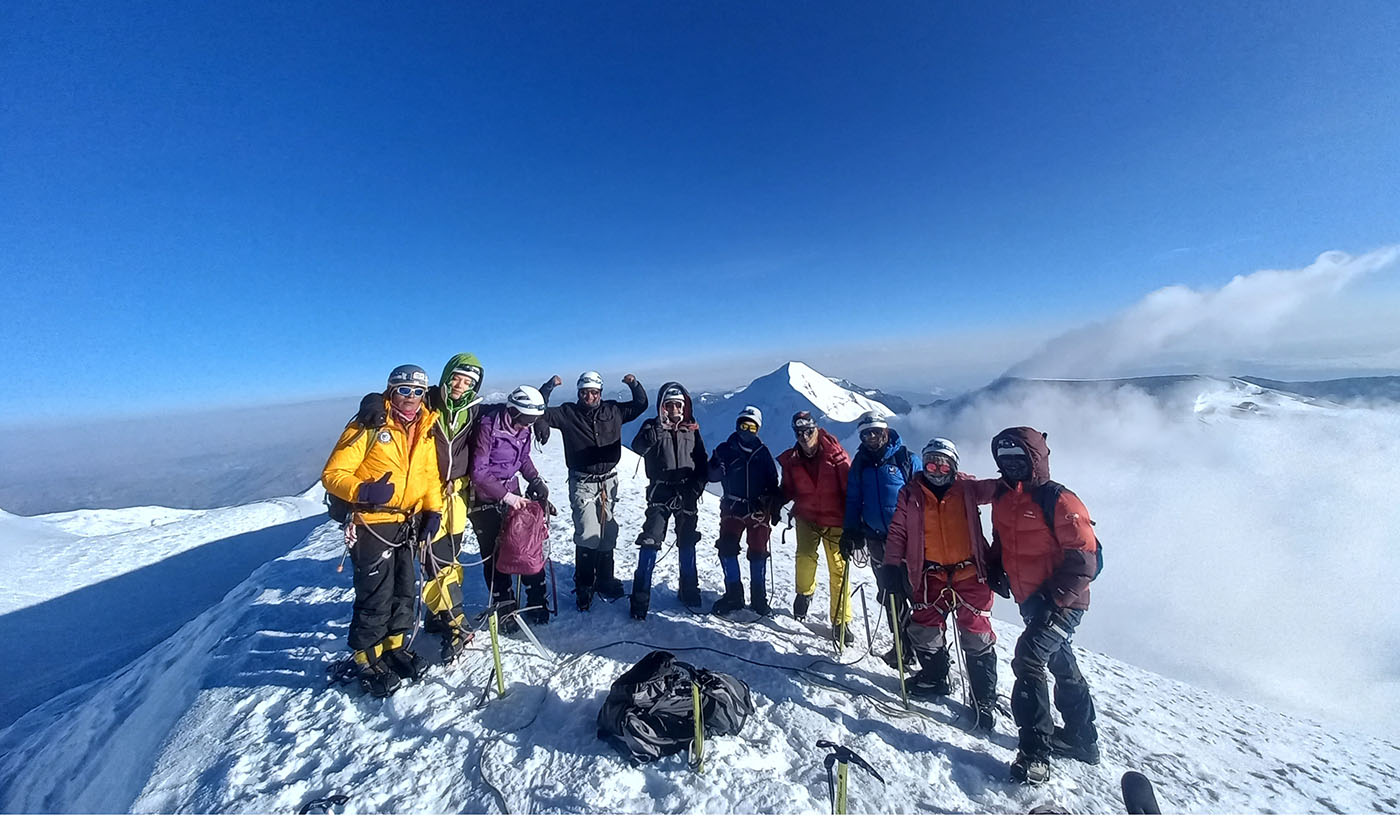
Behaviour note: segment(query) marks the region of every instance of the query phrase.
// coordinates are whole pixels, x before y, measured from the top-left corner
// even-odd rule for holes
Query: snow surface
[[[490,660],[483,638],[457,663],[383,701],[324,685],[324,665],[343,653],[352,596],[349,574],[334,571],[344,549],[332,523],[283,539],[283,551],[162,643],[105,678],[56,697],[0,732],[0,809],[10,812],[291,812],[313,798],[343,792],[350,812],[828,812],[826,782],[815,740],[827,738],[856,749],[886,777],[886,785],[852,770],[851,812],[1022,812],[1044,804],[1075,812],[1119,812],[1118,779],[1129,768],[1153,778],[1165,809],[1186,812],[1399,812],[1400,748],[1388,741],[1351,734],[1218,696],[1081,649],[1080,660],[1095,692],[1105,755],[1102,766],[1060,763],[1050,784],[1029,790],[1002,781],[1016,742],[1006,717],[991,736],[966,732],[966,709],[954,699],[902,708],[895,673],[863,650],[849,649],[836,663],[824,619],[799,623],[783,612],[765,620],[743,611],[732,621],[688,612],[675,603],[676,558],[668,549],[658,565],[651,618],[631,622],[624,601],[581,614],[571,608],[571,532],[566,515],[550,531],[563,615],[537,632],[549,655],[543,657],[518,636],[505,641],[506,697],[489,692]],[[596,713],[612,680],[654,646],[671,649],[690,662],[736,674],[752,686],[758,710],[741,735],[708,740],[704,775],[694,773],[680,756],[634,768],[595,736]],[[635,561],[628,539],[641,522],[643,481],[630,454],[621,468],[621,571]],[[774,606],[791,602],[793,541],[774,535]],[[999,620],[1002,694],[1010,690],[1009,652],[1019,627]],[[537,460],[551,484],[563,484],[564,472],[557,441]],[[708,495],[702,507],[700,529],[709,542],[717,532],[716,502]],[[713,552],[702,549],[702,587],[721,584]],[[486,599],[478,573],[468,567],[468,604],[479,609]],[[433,638],[423,635],[422,651],[435,653]],[[812,607],[825,610],[824,588]]]

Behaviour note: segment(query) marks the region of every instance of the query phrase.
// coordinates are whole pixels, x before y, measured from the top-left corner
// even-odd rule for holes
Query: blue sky
[[[802,3],[20,3],[0,5],[0,267],[5,295],[2,418],[104,413],[291,399],[377,387],[393,364],[415,360],[434,372],[452,352],[474,350],[492,371],[528,376],[643,367],[656,361],[801,356],[804,349],[962,331],[977,336],[1100,319],[1163,285],[1214,286],[1258,268],[1301,268],[1326,249],[1364,252],[1400,238],[1400,3]],[[35,393],[56,378],[72,378],[57,405]]]

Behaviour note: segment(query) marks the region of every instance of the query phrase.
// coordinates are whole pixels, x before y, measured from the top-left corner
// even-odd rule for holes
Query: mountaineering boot
[[[357,651],[354,656],[358,668],[359,684],[362,691],[378,698],[388,697],[396,691],[401,685],[400,677],[386,666],[380,659],[365,651]]]
[[[1036,785],[1042,784],[1049,780],[1051,768],[1047,758],[1028,754],[1023,751],[1019,751],[1009,768],[1009,775],[1010,781],[1021,784]]]
[[[715,602],[711,610],[712,614],[724,614],[744,608],[744,595],[737,555],[732,556],[722,556],[720,560],[725,582],[725,594]]]
[[[597,553],[595,586],[597,594],[609,601],[615,601],[625,596],[625,590],[621,581],[614,576],[614,551],[610,550],[605,552],[601,551]]]
[[[903,653],[904,664],[906,673],[913,673],[917,667],[917,662],[914,654],[907,641],[902,641],[901,646]],[[898,669],[896,650],[893,644],[888,651],[880,657],[887,665],[893,669]]]
[[[792,609],[794,618],[800,621],[805,621],[813,595],[800,593],[795,596]]]
[[[970,689],[976,714],[976,728],[989,731],[994,728],[997,696],[997,665],[995,652],[990,648],[978,655],[969,655],[964,652],[969,678]]]
[[[696,558],[696,549],[693,545],[689,547],[679,547],[678,551],[680,559],[680,580],[678,598],[682,604],[688,607],[697,607],[701,605],[702,600],[698,585],[698,572]]]
[[[848,623],[843,630],[842,640],[845,647],[849,647],[854,646],[856,641],[855,636]]]
[[[921,656],[920,661],[923,667],[913,676],[909,692],[923,696],[933,696],[948,695],[951,691],[949,680],[950,657],[947,649],[938,649]]]
[[[487,612],[488,617],[493,609],[496,613],[498,618],[497,629],[501,634],[509,634],[518,631],[518,625],[516,619],[517,604],[513,595],[494,596],[491,607]]]
[[[522,613],[529,624],[536,626],[549,624],[550,616],[547,599],[546,585],[542,580],[536,585],[525,587],[525,602],[526,610]]]
[[[465,629],[464,625],[458,624],[450,631],[441,635],[442,643],[440,657],[442,663],[449,664],[455,661],[462,653],[473,638],[473,633]]]
[[[1095,765],[1099,764],[1101,757],[1097,740],[1085,743],[1075,740],[1063,727],[1057,727],[1049,740],[1049,748],[1053,755],[1077,760],[1086,764]]]
[[[579,611],[586,611],[590,608],[593,596],[597,562],[597,550],[578,547],[575,553],[576,558],[575,567],[575,584],[576,604]]]
[[[422,677],[427,668],[427,662],[413,651],[405,646],[384,652],[382,662],[395,674],[404,681],[417,681]]]
[[[643,546],[638,552],[638,563],[633,582],[633,588],[630,600],[630,614],[632,618],[639,620],[645,620],[649,608],[651,591],[652,575],[658,552],[656,548],[649,546]]]
[[[744,608],[744,590],[741,582],[726,582],[726,592],[712,605],[711,614],[722,615]]]
[[[760,615],[765,616],[771,615],[772,611],[767,599],[766,582],[766,568],[768,561],[767,557],[750,560],[751,593],[751,600],[749,608]]]

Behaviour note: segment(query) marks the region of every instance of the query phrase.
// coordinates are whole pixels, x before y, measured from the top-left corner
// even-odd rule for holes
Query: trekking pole
[[[498,611],[493,608],[489,618],[489,625],[498,697],[503,698],[505,694],[505,687],[503,677],[502,663],[500,654],[498,630]]]
[[[698,683],[692,680],[692,696],[693,716],[695,727],[694,739],[692,744],[693,756],[692,763],[696,768],[697,774],[703,774],[704,768],[704,731],[700,689]]]
[[[851,565],[843,560],[843,572],[837,609],[837,615],[839,622],[834,622],[833,630],[835,634],[836,644],[835,650],[838,659],[843,652],[844,646],[844,639],[848,626],[847,620],[850,600],[849,595]]]
[[[867,636],[867,650],[869,654],[873,655],[873,635],[871,630],[869,612],[863,584],[860,588],[860,594],[863,612],[865,629]]]
[[[896,660],[898,667],[901,695],[905,708],[909,709],[909,701],[907,692],[905,668],[900,630],[900,621],[897,612],[895,593],[891,592],[888,595],[892,626],[892,633],[894,644]]]
[[[827,740],[818,740],[816,747],[831,750],[824,762],[828,780],[828,788],[832,801],[832,814],[847,814],[848,784],[848,764],[854,764],[868,772],[884,785],[886,781],[861,757],[849,748]]]

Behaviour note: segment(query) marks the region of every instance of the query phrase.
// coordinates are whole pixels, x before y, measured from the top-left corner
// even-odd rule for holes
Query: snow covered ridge
[[[1007,716],[990,736],[964,732],[967,712],[956,697],[902,709],[896,675],[877,659],[852,648],[835,664],[824,618],[800,624],[784,612],[764,621],[742,612],[733,621],[691,614],[676,605],[677,559],[667,550],[657,566],[653,613],[644,624],[628,620],[625,601],[580,614],[570,608],[572,532],[564,515],[549,536],[564,613],[537,633],[549,656],[514,638],[505,645],[507,696],[489,694],[490,656],[480,641],[461,660],[384,701],[325,686],[324,663],[344,651],[352,594],[348,574],[334,571],[343,550],[338,529],[328,523],[284,542],[284,555],[265,564],[216,603],[139,658],[101,680],[53,699],[0,732],[0,810],[8,812],[292,812],[311,799],[343,793],[352,812],[825,813],[829,808],[819,738],[855,749],[887,778],[885,785],[852,771],[851,812],[1024,812],[1042,804],[1080,813],[1119,812],[1118,778],[1131,767],[1153,778],[1165,810],[1187,812],[1400,812],[1394,781],[1400,773],[1400,748],[1390,741],[1355,735],[1216,695],[1081,649],[1081,663],[1096,693],[1105,759],[1099,767],[1059,762],[1051,784],[1030,790],[1003,781],[1016,741]],[[680,756],[634,769],[595,735],[596,716],[611,681],[654,646],[676,650],[684,660],[737,675],[751,686],[758,709],[741,735],[708,741],[705,774],[696,775]],[[620,468],[621,571],[630,570],[636,552],[625,541],[641,522],[643,481],[629,455]],[[793,581],[792,540],[775,533],[772,581],[776,607],[787,606]],[[1009,652],[1020,628],[998,619],[1001,695],[1010,692]],[[565,474],[557,442],[537,459],[546,478],[555,484]],[[699,563],[708,602],[720,584],[718,564],[706,547]],[[699,530],[711,542],[718,528],[716,501],[703,498]],[[478,610],[486,601],[479,574],[468,568],[467,606]],[[877,625],[876,651],[888,646]]]

